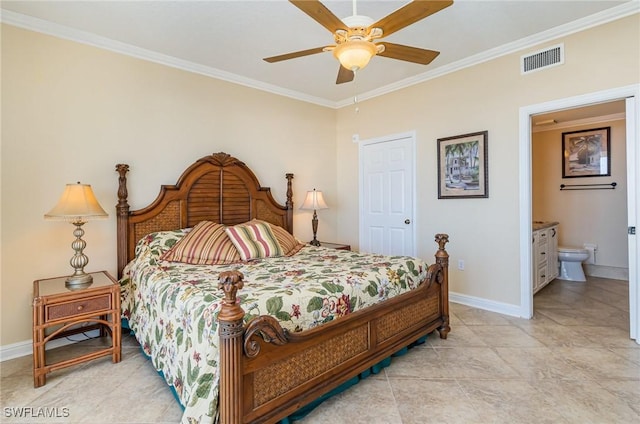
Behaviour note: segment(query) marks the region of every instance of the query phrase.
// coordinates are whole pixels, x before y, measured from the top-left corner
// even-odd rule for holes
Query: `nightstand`
[[[91,273],[94,282],[87,288],[71,290],[65,286],[66,277],[43,279],[34,281],[33,317],[33,363],[34,387],[46,385],[46,376],[49,372],[81,363],[104,356],[111,355],[113,363],[119,362],[121,358],[120,292],[118,281],[105,271]],[[45,350],[46,343],[55,339],[99,328],[101,336],[107,335],[107,330],[111,336],[111,346],[73,358],[47,365]]]
[[[319,242],[322,247],[330,248],[338,250],[345,250],[350,251],[351,249],[350,245],[344,244],[333,243],[325,242]]]

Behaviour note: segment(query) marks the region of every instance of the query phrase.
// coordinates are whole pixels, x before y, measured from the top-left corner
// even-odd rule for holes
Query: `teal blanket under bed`
[[[340,393],[346,390],[357,383],[373,374],[378,374],[386,367],[390,365],[393,357],[401,356],[407,353],[409,349],[425,343],[428,336],[424,336],[416,341],[405,347],[354,377],[308,404],[302,407],[292,414],[279,422],[279,424],[289,424],[302,419],[323,402],[331,397]]]
[[[377,374],[390,365],[393,357],[401,356],[407,353],[409,349],[425,343],[428,336],[427,334],[409,345],[403,348],[352,378],[343,383],[334,389],[323,395],[306,405],[302,407],[287,417],[278,422],[281,424],[290,424],[302,419],[310,413],[324,401],[336,395],[341,393],[351,387],[373,374]],[[127,318],[122,318],[122,328],[130,331],[133,336],[133,333],[128,324]],[[179,397],[173,386],[169,386],[174,397],[183,410],[184,408],[180,403]],[[158,370],[159,375],[164,379],[162,371]],[[141,349],[144,355],[149,359],[149,356]]]

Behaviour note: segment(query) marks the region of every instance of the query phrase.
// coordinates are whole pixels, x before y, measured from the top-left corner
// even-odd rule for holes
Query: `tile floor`
[[[446,341],[431,335],[427,343],[394,360],[391,366],[321,405],[303,420],[301,424],[334,423],[364,424],[483,423],[588,423],[619,424],[640,422],[640,346],[628,339],[628,283],[590,277],[586,284],[556,280],[534,296],[535,316],[532,320],[519,319],[451,303],[452,331]],[[49,374],[46,386],[33,389],[31,356],[0,362],[0,423],[179,423],[182,412],[167,386],[142,355],[134,339],[127,335],[123,340],[123,362],[115,365],[105,358]],[[23,407],[67,407],[58,414],[68,416],[38,420],[11,417],[6,408]],[[92,340],[49,351],[51,358],[87,349],[98,341]]]

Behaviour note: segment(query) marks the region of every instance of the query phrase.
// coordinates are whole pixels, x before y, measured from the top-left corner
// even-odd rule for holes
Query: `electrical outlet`
[[[463,259],[459,259],[458,262],[458,269],[460,270],[464,270],[465,268],[465,263]]]

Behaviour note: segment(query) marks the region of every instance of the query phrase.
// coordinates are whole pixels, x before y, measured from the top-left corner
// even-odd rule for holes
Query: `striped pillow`
[[[250,222],[261,222],[265,223],[269,225],[278,242],[282,248],[284,256],[291,256],[301,250],[305,245],[298,240],[291,234],[283,228],[277,225],[265,222],[260,220],[255,219]]]
[[[168,261],[200,265],[230,264],[240,262],[241,258],[237,250],[225,231],[225,226],[221,224],[208,221],[201,221],[186,235],[181,239],[169,250],[162,255],[161,258]]]
[[[259,258],[275,257],[283,255],[283,250],[268,223],[257,221],[251,221],[246,223],[240,224],[226,228],[226,232],[240,255],[243,261]]]

